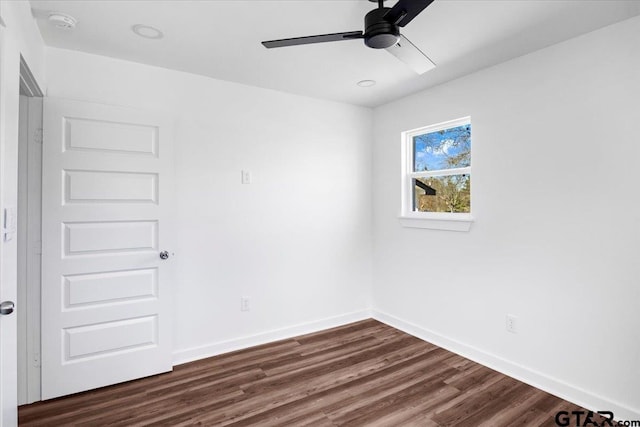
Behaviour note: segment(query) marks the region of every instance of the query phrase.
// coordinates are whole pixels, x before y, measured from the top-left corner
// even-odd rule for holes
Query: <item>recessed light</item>
[[[75,28],[77,21],[75,18],[67,14],[58,12],[51,12],[48,17],[49,22],[57,28],[68,30]]]
[[[377,81],[373,80],[362,80],[358,82],[357,81],[357,85],[361,87],[370,87],[375,85]]]
[[[162,32],[158,29],[151,26],[140,24],[136,24],[131,28],[134,33],[144,38],[153,39],[160,39],[164,36]]]

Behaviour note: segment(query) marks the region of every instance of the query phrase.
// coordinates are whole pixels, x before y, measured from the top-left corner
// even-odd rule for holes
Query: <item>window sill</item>
[[[428,214],[417,214],[401,215],[398,220],[403,227],[440,230],[465,232],[469,231],[474,220],[472,216],[468,214],[443,214],[432,213]]]

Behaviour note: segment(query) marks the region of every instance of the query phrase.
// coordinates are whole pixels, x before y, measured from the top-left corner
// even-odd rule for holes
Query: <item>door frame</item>
[[[19,49],[14,49],[8,38],[4,23],[0,18],[0,110],[0,120],[3,130],[0,136],[2,143],[2,155],[9,154],[0,164],[0,179],[3,184],[3,194],[9,193],[8,199],[5,195],[0,201],[0,212],[4,212],[6,208],[17,208],[18,188],[17,180],[19,127],[15,128],[20,119],[19,98],[21,92],[30,97],[43,96],[42,91]],[[16,305],[15,314],[10,315],[14,318],[1,319],[8,324],[3,325],[3,338],[0,369],[0,426],[11,427],[17,423],[17,385],[18,381],[16,369],[17,361],[17,331],[18,315],[23,309],[17,295],[17,236],[13,235],[12,242],[0,242],[2,276],[0,285],[3,299],[15,299]],[[16,222],[24,221],[16,216]],[[10,128],[11,132],[4,130]]]
[[[20,66],[20,96],[26,98],[26,105],[21,107],[19,119],[18,176],[18,220],[17,290],[21,308],[18,312],[17,326],[18,354],[18,405],[27,404],[40,400],[40,315],[41,307],[40,296],[41,276],[41,202],[43,94],[22,56]]]

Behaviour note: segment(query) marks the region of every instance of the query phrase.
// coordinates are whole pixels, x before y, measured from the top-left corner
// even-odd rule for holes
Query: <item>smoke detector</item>
[[[77,21],[75,18],[67,14],[62,13],[58,12],[51,12],[48,17],[49,22],[57,28],[68,30],[74,29],[76,25]]]

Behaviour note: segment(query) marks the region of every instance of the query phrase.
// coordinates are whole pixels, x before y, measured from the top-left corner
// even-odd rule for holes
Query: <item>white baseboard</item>
[[[373,318],[390,326],[455,353],[518,380],[585,408],[595,411],[600,410],[613,411],[617,420],[640,420],[640,410],[629,407],[567,383],[542,373],[471,346],[451,339],[407,321],[373,309],[371,313]]]
[[[355,312],[296,325],[289,327],[265,332],[226,341],[212,343],[205,345],[181,350],[173,351],[173,366],[229,352],[310,333],[354,322],[371,318],[371,314],[370,310],[363,310]]]

